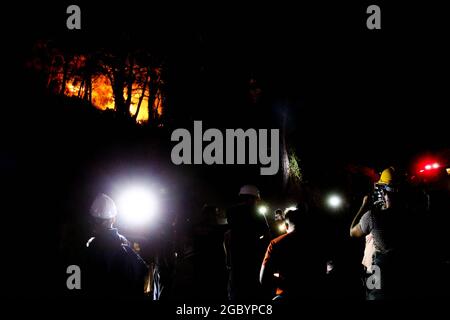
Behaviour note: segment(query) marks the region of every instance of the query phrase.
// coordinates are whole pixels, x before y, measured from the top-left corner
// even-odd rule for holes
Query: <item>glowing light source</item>
[[[340,196],[336,195],[330,195],[327,201],[328,205],[333,208],[337,208],[341,206],[342,204],[342,198]]]
[[[333,261],[328,261],[326,265],[326,273],[329,274],[334,270],[334,265]]]
[[[284,223],[280,223],[278,227],[279,231],[282,232],[286,232],[286,225]]]
[[[157,208],[157,201],[154,195],[151,191],[143,187],[133,187],[126,190],[119,198],[118,205],[119,213],[125,222],[129,224],[136,225],[148,223],[155,215]]]
[[[432,174],[436,172],[438,171],[435,171],[441,167],[441,165],[440,163],[433,160],[428,159],[426,162],[422,162],[418,167],[418,172],[424,174]]]
[[[258,209],[258,213],[262,215],[265,215],[268,211],[268,210],[267,206],[262,205],[262,207],[261,205]]]
[[[295,206],[289,206],[291,207],[287,207],[284,212],[285,213],[289,212],[287,211],[292,211],[297,210],[297,207]]]

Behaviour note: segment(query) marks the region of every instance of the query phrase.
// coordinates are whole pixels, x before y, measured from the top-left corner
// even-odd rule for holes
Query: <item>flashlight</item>
[[[262,205],[262,207],[261,205],[258,209],[258,213],[262,215],[265,215],[268,211],[268,210],[267,206]]]
[[[335,209],[340,207],[342,204],[342,198],[340,196],[336,195],[332,195],[328,198],[327,202],[330,207]]]
[[[128,224],[137,226],[138,225],[142,225],[147,223],[154,218],[157,210],[157,201],[155,195],[148,189],[144,187],[140,186],[135,186],[125,190],[119,198],[118,205],[119,211],[124,221]]]

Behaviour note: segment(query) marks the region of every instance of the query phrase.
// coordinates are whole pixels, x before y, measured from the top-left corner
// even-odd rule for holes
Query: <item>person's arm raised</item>
[[[369,207],[369,196],[366,195],[363,199],[363,202],[360,208],[354,218],[350,227],[350,237],[361,237],[365,235],[362,231],[360,226],[358,222],[359,222],[360,218],[364,213],[368,211]]]

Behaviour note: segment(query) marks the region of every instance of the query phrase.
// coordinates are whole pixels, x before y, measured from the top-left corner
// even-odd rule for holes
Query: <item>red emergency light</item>
[[[438,169],[442,166],[437,162],[427,162],[427,163],[420,166],[419,173],[428,173],[434,172],[434,170]]]

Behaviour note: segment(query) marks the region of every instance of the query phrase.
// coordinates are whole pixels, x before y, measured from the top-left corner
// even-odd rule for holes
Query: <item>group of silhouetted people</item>
[[[329,277],[334,268],[323,240],[326,228],[315,220],[312,212],[302,209],[275,212],[275,222],[285,225],[285,231],[273,231],[265,216],[257,212],[257,204],[260,199],[259,189],[252,185],[245,185],[240,190],[238,203],[226,211],[227,224],[217,224],[217,207],[205,206],[199,219],[191,225],[187,236],[175,246],[170,241],[156,253],[149,267],[131,247],[127,240],[112,226],[117,213],[112,199],[102,194],[93,203],[91,210],[95,236],[88,241],[84,260],[86,289],[89,295],[141,296],[144,292],[144,284],[151,289],[153,300],[186,300],[208,302],[240,302],[263,301],[290,302],[303,299],[331,298],[327,293]],[[361,278],[368,300],[405,298],[426,296],[423,291],[437,289],[430,274],[440,268],[440,274],[445,273],[448,256],[443,251],[439,257],[429,251],[448,250],[441,238],[432,238],[441,243],[436,248],[430,249],[435,243],[428,238],[425,242],[422,233],[427,234],[429,226],[421,226],[425,206],[420,207],[407,199],[395,177],[395,169],[386,169],[376,184],[375,192],[365,197],[363,203],[350,228],[350,237],[367,237],[363,262],[365,273]],[[444,211],[448,205],[438,207]]]

